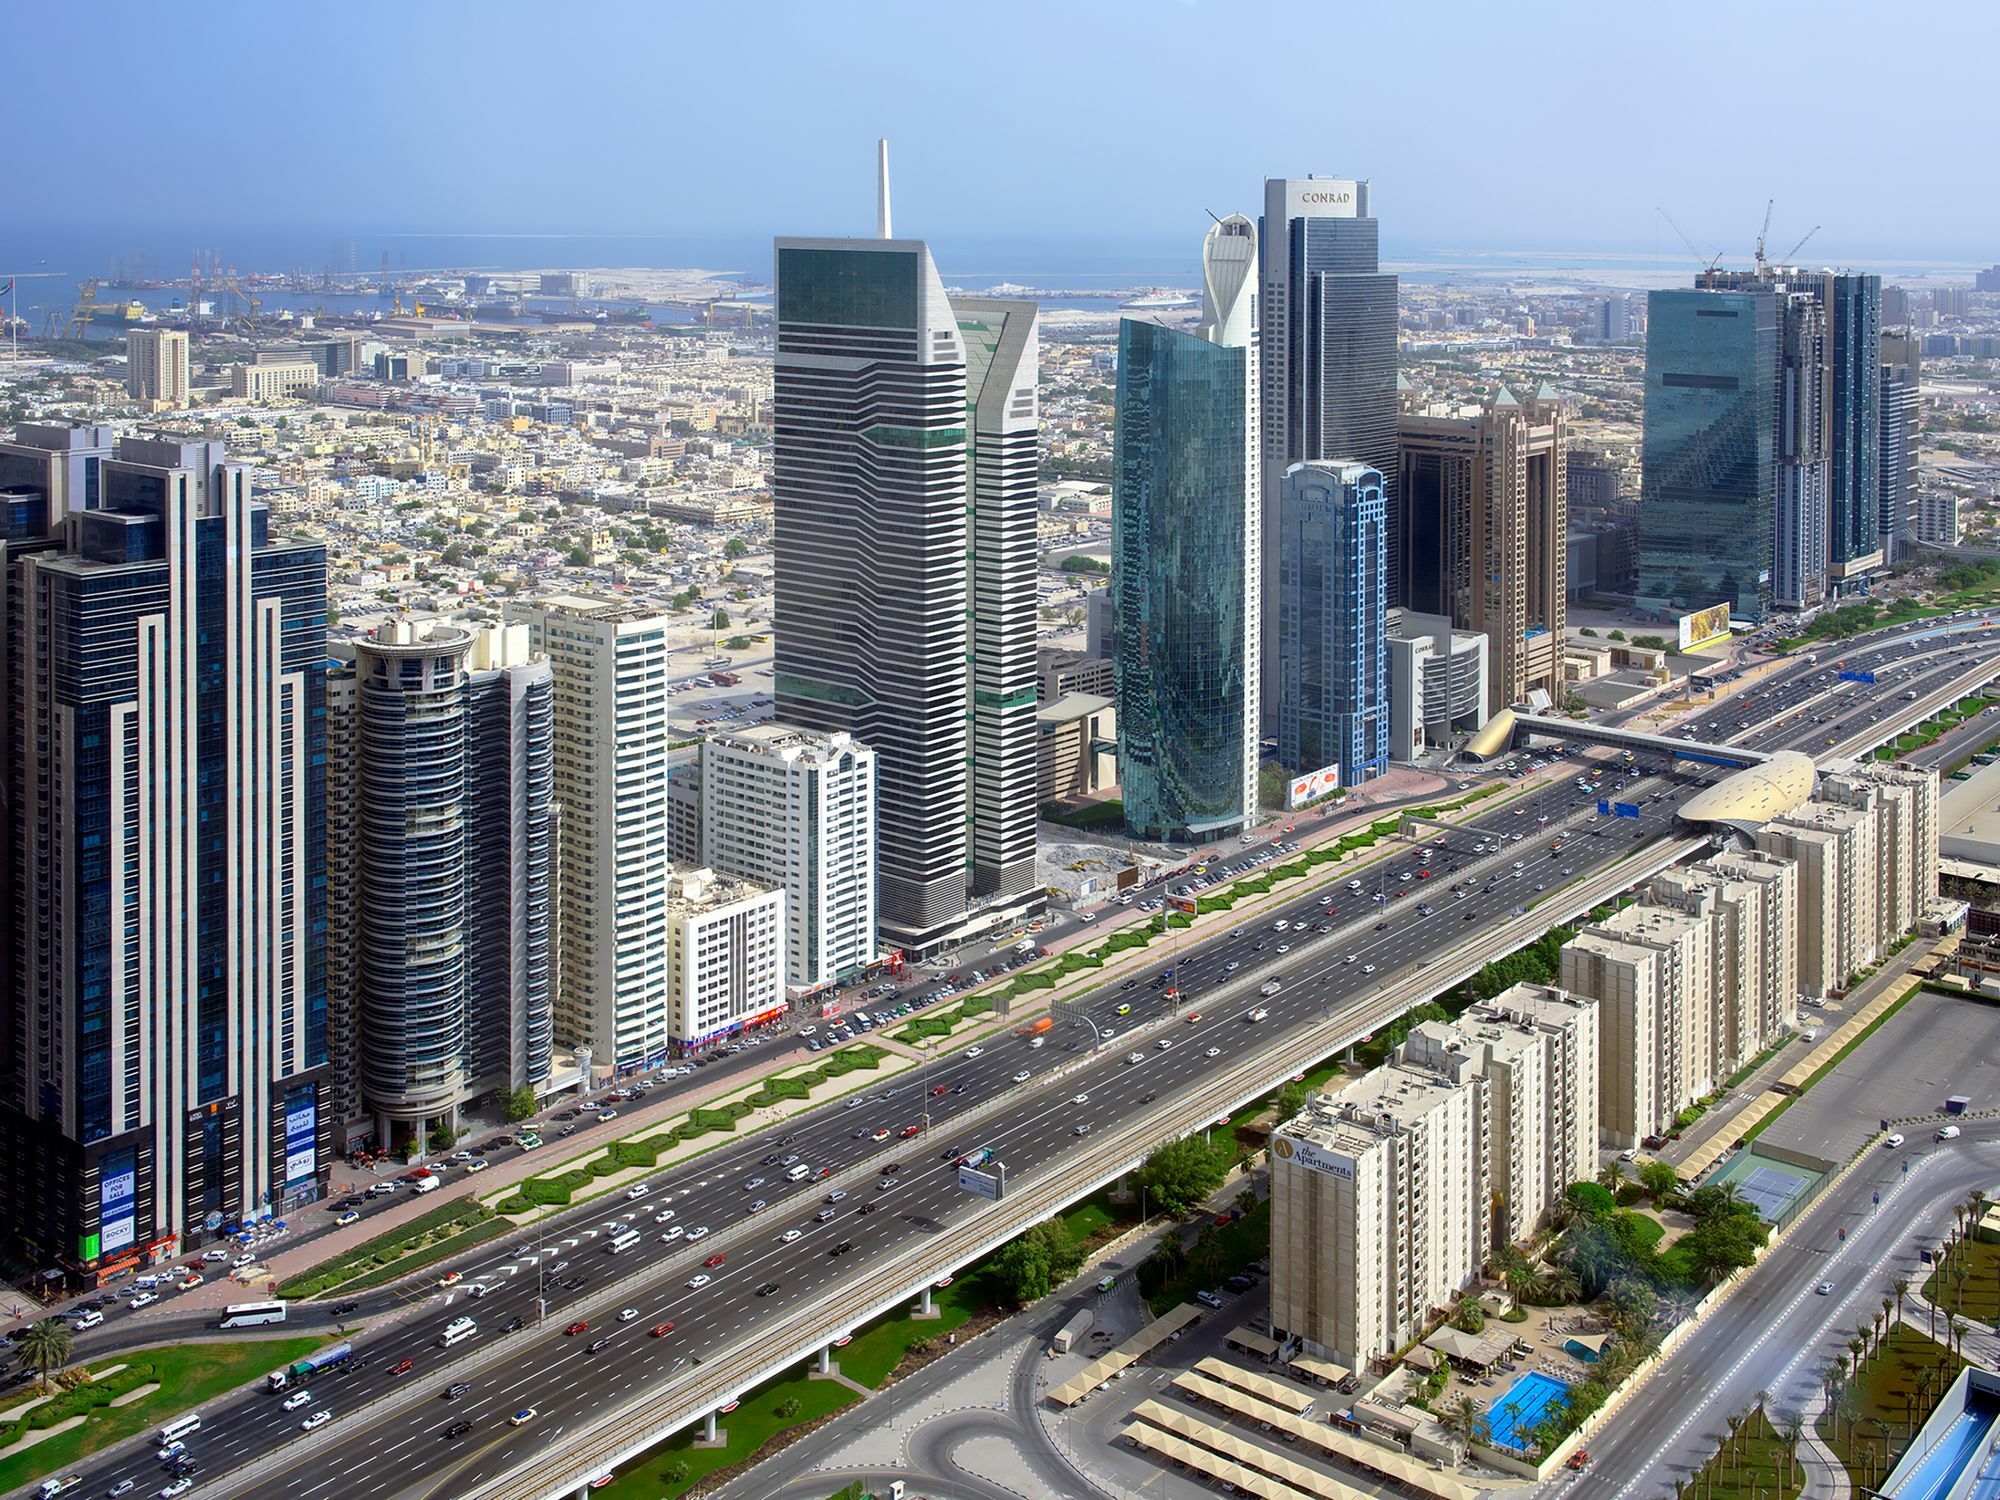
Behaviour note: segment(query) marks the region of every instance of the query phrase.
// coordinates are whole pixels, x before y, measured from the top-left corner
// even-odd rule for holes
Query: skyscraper
[[[1828,558],[1830,578],[1836,582],[1879,568],[1883,562],[1879,537],[1881,361],[1880,356],[1881,277],[1870,274],[1837,274],[1827,279],[1829,385]]]
[[[1113,512],[1113,602],[1120,775],[1127,826],[1144,837],[1197,842],[1238,832],[1255,817],[1259,738],[1260,542],[1256,360],[1250,305],[1257,239],[1249,219],[1235,214],[1212,227],[1203,243],[1204,312],[1194,334],[1131,318],[1120,322]]]
[[[1826,364],[1828,336],[1825,306],[1811,291],[1775,291],[1779,330],[1777,485],[1773,527],[1772,600],[1781,607],[1804,608],[1820,603],[1826,594],[1828,558],[1827,530],[1829,393]]]
[[[1482,407],[1435,406],[1403,413],[1399,421],[1405,557],[1411,582],[1407,608],[1448,617],[1455,626],[1487,635],[1488,711],[1523,702],[1539,690],[1551,704],[1563,697],[1562,650],[1566,627],[1567,425],[1557,393],[1545,383],[1525,405],[1504,387]]]
[[[127,392],[135,399],[166,408],[181,407],[188,404],[190,391],[189,336],[185,331],[161,329],[136,329],[127,334]]]
[[[878,239],[778,239],[773,459],[777,709],[782,720],[825,732],[849,732],[879,756],[879,919],[885,940],[914,954],[1035,908],[1041,898],[1034,876],[1036,330],[1033,303],[981,299],[951,304],[923,241],[889,239],[885,174]]]
[[[1669,289],[1649,292],[1638,597],[1668,607],[1688,610],[1728,601],[1736,618],[1762,622],[1769,608],[1777,467],[1776,441],[1778,326],[1776,296],[1768,289],[1727,291]]]
[[[669,745],[667,620],[628,602],[567,595],[508,606],[508,620],[529,626],[531,650],[549,660],[554,679],[555,798],[561,809],[560,953],[554,1034],[556,1044],[577,1050],[596,1068],[652,1066],[666,1057],[669,1048],[668,921],[660,895],[670,872],[668,787]]]
[[[1378,270],[1379,223],[1369,213],[1369,184],[1363,180],[1267,179],[1260,229],[1260,308],[1263,639],[1276,641],[1278,490],[1288,466],[1307,459],[1364,463],[1381,474],[1387,511],[1390,603],[1404,603],[1397,434],[1397,278]],[[1277,711],[1277,662],[1274,652],[1265,658],[1261,685],[1267,712]]]
[[[1884,335],[1882,342],[1878,533],[1884,563],[1892,563],[1904,556],[1915,534],[1911,499],[1912,475],[1918,439],[1920,360],[1916,339]]]
[[[127,438],[99,465],[97,492],[57,543],[9,553],[5,771],[10,950],[0,1045],[0,1198],[10,1227],[77,1282],[90,1284],[158,1249],[170,1253],[322,1191],[328,1157],[325,955],[325,559],[322,547],[274,540],[242,467],[229,463],[222,443]]]
[[[1338,765],[1341,786],[1354,786],[1386,770],[1391,712],[1387,664],[1385,503],[1381,475],[1365,465],[1315,462],[1292,465],[1281,482],[1278,658],[1280,662],[1279,760],[1296,776]]]
[[[551,1070],[555,858],[553,681],[547,660],[528,656],[526,627],[397,619],[363,639],[334,644],[329,682],[329,992],[338,1113],[349,1146],[364,1140],[396,1150],[456,1124],[460,1107],[478,1093],[547,1085]]]

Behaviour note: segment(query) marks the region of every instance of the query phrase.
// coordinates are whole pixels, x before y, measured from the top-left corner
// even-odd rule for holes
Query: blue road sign
[[[1610,802],[1606,799],[1598,799],[1596,809],[1599,816],[1611,816],[1611,807]]]
[[[1620,818],[1639,819],[1641,815],[1641,811],[1638,805],[1624,802],[1613,803],[1614,815]]]
[[[1870,671],[1848,670],[1842,670],[1837,675],[1837,680],[1869,684],[1875,683],[1876,679],[1874,672]]]

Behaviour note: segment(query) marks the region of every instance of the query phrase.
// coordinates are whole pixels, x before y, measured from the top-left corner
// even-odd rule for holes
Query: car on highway
[[[1201,1019],[1201,1012],[1190,1012],[1185,1019],[1187,1024],[1197,1024]]]
[[[162,1500],[173,1500],[177,1497],[186,1493],[193,1486],[194,1480],[192,1476],[183,1474],[160,1490],[159,1495]]]
[[[1213,1059],[1221,1056],[1221,1048],[1212,1046],[1205,1051],[1204,1056],[1209,1059]]]
[[[672,1243],[682,1238],[686,1232],[681,1225],[671,1225],[659,1235],[660,1243]]]
[[[712,1269],[722,1266],[725,1262],[726,1258],[725,1254],[718,1252],[707,1257],[703,1263],[704,1267]]]
[[[869,1133],[869,1138],[873,1141],[878,1143],[887,1140],[890,1136],[890,1132],[886,1129],[879,1129],[879,1128]]]
[[[600,1337],[587,1346],[584,1352],[588,1355],[595,1355],[610,1345],[611,1341],[608,1337]]]
[[[699,1273],[684,1283],[689,1290],[699,1290],[711,1284],[713,1278],[706,1274]]]
[[[921,1127],[917,1124],[912,1123],[904,1127],[898,1132],[899,1138],[907,1139],[919,1135]]]
[[[357,1211],[350,1209],[339,1215],[334,1221],[337,1226],[345,1226],[359,1221],[361,1216]]]
[[[677,1325],[672,1321],[667,1321],[654,1325],[649,1331],[649,1336],[656,1338],[663,1337],[673,1332]]]
[[[301,1390],[285,1399],[281,1404],[282,1409],[286,1411],[297,1410],[309,1404],[312,1399],[311,1392],[307,1390]]]
[[[587,1331],[589,1327],[588,1320],[578,1320],[567,1326],[565,1330],[567,1336],[577,1336]]]
[[[640,1315],[638,1308],[628,1307],[621,1310],[617,1317],[620,1323],[636,1320]]]
[[[1124,1016],[1130,1014],[1132,1008],[1129,1003],[1121,1003],[1116,1009],[1115,1014],[1118,1016]]]
[[[331,1411],[323,1409],[312,1414],[300,1422],[301,1430],[312,1431],[324,1425],[332,1419]]]
[[[779,1290],[779,1284],[773,1281],[768,1281],[758,1286],[756,1294],[760,1297],[768,1297]]]
[[[642,1182],[627,1189],[625,1196],[628,1201],[644,1198],[650,1193],[650,1187]]]
[[[759,1199],[753,1202],[746,1211],[750,1215],[754,1215],[762,1213],[768,1207],[767,1200]]]
[[[400,1376],[408,1373],[415,1368],[415,1361],[410,1358],[405,1358],[389,1366],[389,1373],[394,1376]]]
[[[1820,1295],[1831,1295],[1835,1289],[1835,1284],[1830,1280],[1822,1280],[1815,1288],[1816,1293]]]
[[[1090,1096],[1086,1091],[1073,1096],[1072,1103],[1080,1106],[1088,1103]]]
[[[696,1241],[706,1237],[710,1231],[706,1225],[696,1225],[687,1230],[687,1237],[690,1242]]]
[[[1073,1134],[1080,1137],[1089,1134],[1092,1126],[1087,1122],[1077,1124],[1073,1129]]]
[[[766,1180],[763,1176],[755,1176],[748,1179],[743,1185],[743,1191],[749,1191],[765,1185]]]
[[[538,1414],[537,1410],[533,1408],[525,1408],[516,1412],[509,1420],[510,1425],[516,1427],[525,1426],[534,1420]]]
[[[1029,1070],[1024,1070],[1019,1071],[1013,1075],[1012,1081],[1016,1084],[1028,1082],[1032,1076]],[[886,1137],[886,1131],[882,1134]]]
[[[442,1430],[441,1436],[450,1440],[454,1440],[470,1433],[473,1429],[473,1424],[468,1420],[461,1419],[452,1423]]]
[[[444,1390],[441,1394],[443,1399],[455,1401],[470,1391],[471,1387],[468,1382],[455,1382]]]

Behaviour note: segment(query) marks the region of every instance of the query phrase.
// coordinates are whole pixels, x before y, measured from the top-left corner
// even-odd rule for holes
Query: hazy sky
[[[924,0],[692,3],[675,0],[405,0],[22,3],[10,8],[6,249],[85,232],[197,244],[280,224],[317,237],[413,232],[743,235],[870,232],[874,138],[892,139],[897,225],[903,233],[1147,244],[1201,232],[1205,210],[1256,212],[1262,176],[1314,173],[1371,177],[1387,255],[1474,249],[1678,250],[1660,204],[1699,242],[1746,260],[1768,197],[1775,194],[1774,253],[1819,223],[1812,253],[1823,260],[2000,260],[2000,177],[1992,119],[2000,3],[1674,5],[1612,0],[1529,4],[1236,0]]]

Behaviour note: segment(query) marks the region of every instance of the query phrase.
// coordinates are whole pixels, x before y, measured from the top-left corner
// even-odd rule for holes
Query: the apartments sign
[[[1278,1136],[1273,1139],[1271,1148],[1273,1155],[1280,1160],[1292,1162],[1305,1168],[1351,1182],[1355,1175],[1355,1164],[1351,1158],[1327,1150],[1312,1143],[1285,1136]]]

